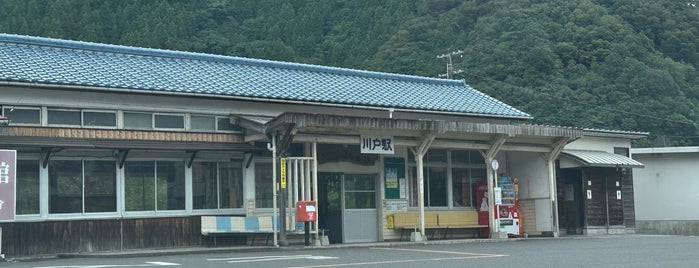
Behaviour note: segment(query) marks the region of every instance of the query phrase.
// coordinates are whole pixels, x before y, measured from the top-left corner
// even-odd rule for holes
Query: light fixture
[[[0,126],[8,126],[10,124],[11,120],[8,118],[2,115],[0,115]]]

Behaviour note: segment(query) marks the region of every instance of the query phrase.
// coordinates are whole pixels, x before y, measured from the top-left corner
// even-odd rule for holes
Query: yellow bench
[[[478,212],[474,210],[467,211],[455,211],[439,212],[438,219],[438,225],[446,230],[443,237],[445,240],[447,236],[450,229],[476,229],[474,236],[477,237],[482,229],[488,228],[488,225],[480,225],[478,222]]]
[[[401,231],[401,240],[406,232],[419,229],[419,212],[399,212],[388,216],[393,218],[393,228],[398,230],[399,228]],[[435,212],[425,212],[425,229],[435,229],[439,228],[438,221],[438,214]]]
[[[474,210],[470,210],[468,211],[451,211],[429,212],[425,212],[425,229],[432,231],[431,238],[433,238],[437,230],[444,230],[443,239],[447,238],[450,229],[476,229],[475,237],[477,237],[482,229],[488,228],[488,225],[482,225],[478,224],[478,213]],[[400,240],[402,240],[405,232],[419,229],[419,217],[418,212],[410,211],[412,212],[398,212],[388,216],[390,219],[388,228],[392,228],[397,230],[401,230],[401,235]],[[391,221],[393,225],[391,226]]]

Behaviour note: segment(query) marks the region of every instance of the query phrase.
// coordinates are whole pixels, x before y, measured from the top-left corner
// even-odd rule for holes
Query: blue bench
[[[208,236],[222,234],[250,234],[252,238],[251,246],[253,246],[255,242],[255,234],[264,234],[266,237],[266,244],[269,244],[269,237],[274,234],[273,225],[273,216],[201,216],[201,231],[202,235]]]

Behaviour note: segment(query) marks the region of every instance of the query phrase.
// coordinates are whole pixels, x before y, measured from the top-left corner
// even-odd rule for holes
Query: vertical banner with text
[[[0,221],[12,221],[15,217],[15,203],[16,161],[16,151],[12,150],[0,150]]]
[[[385,199],[398,199],[405,198],[405,162],[404,158],[393,158],[386,157],[384,160],[385,188]]]

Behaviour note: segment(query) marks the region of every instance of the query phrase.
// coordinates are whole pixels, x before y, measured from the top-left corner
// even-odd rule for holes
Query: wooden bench
[[[438,225],[444,229],[443,239],[446,239],[450,230],[457,229],[475,229],[474,238],[480,235],[481,230],[488,228],[488,225],[482,225],[478,224],[478,212],[474,210],[467,211],[455,211],[439,212],[438,219]]]
[[[482,229],[488,228],[488,225],[479,225],[477,211],[473,210],[467,211],[452,211],[430,212],[425,212],[425,231],[431,231],[431,240],[439,230],[443,231],[442,239],[447,239],[450,230],[459,229],[475,229],[474,237],[478,237]],[[406,232],[417,230],[419,227],[419,216],[417,212],[411,212],[398,212],[388,216],[393,216],[393,228],[401,231],[400,241],[402,239]]]
[[[393,214],[393,228],[401,230],[401,235],[400,240],[402,240],[405,233],[410,231],[414,231],[419,229],[419,213],[415,212],[399,212]],[[425,212],[425,230],[432,230],[432,236],[434,236],[435,229],[439,228],[438,223],[438,218],[437,213],[433,212]]]
[[[202,235],[208,236],[222,234],[250,234],[252,238],[251,246],[254,246],[256,234],[264,234],[266,237],[266,244],[269,244],[269,237],[274,234],[273,227],[273,216],[201,216],[201,231]]]

